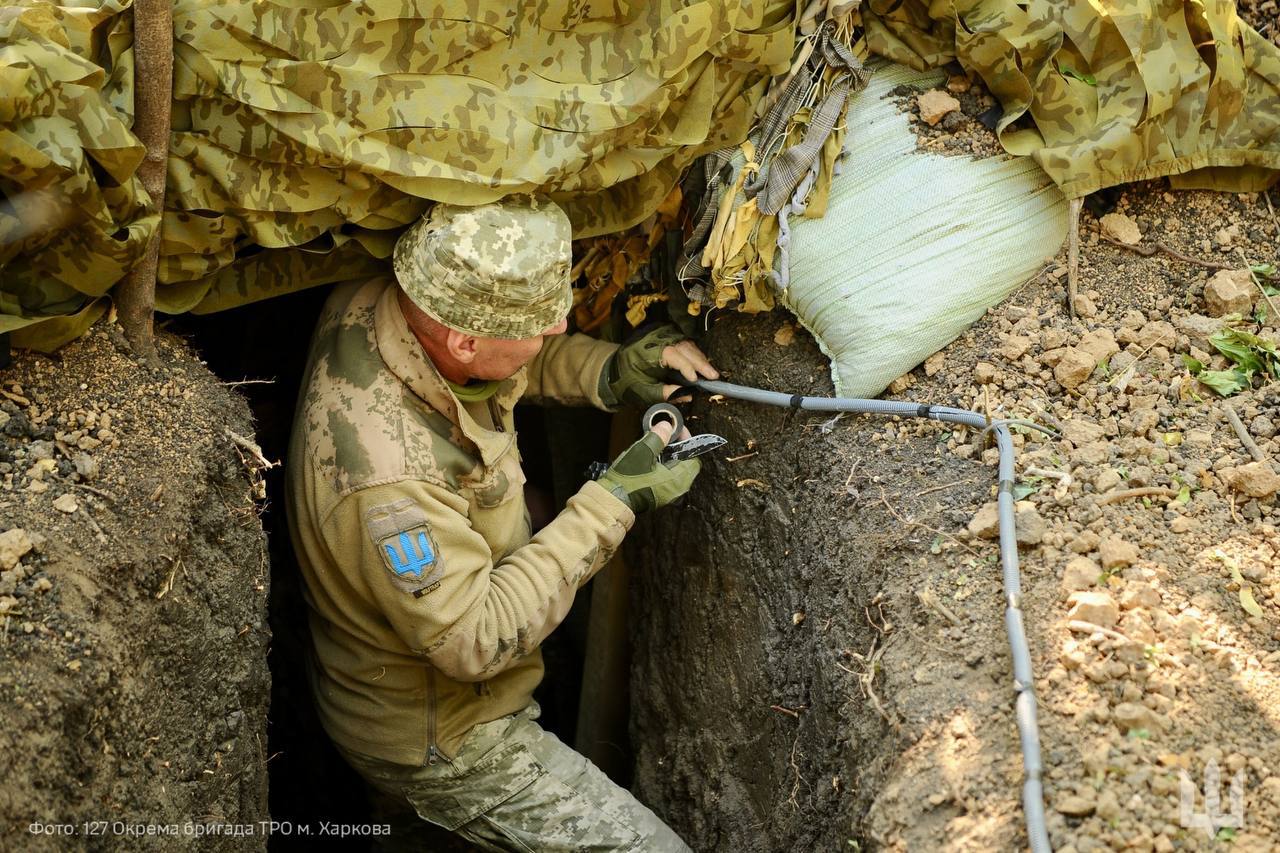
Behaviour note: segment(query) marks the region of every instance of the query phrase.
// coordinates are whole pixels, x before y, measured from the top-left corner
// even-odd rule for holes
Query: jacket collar
[[[486,466],[492,466],[509,450],[515,438],[514,432],[495,431],[483,427],[468,413],[424,351],[410,329],[397,300],[397,288],[393,285],[387,287],[377,299],[374,315],[374,332],[380,355],[387,366],[398,379],[429,406],[447,417],[476,448]],[[527,385],[526,369],[522,368],[516,375],[504,381],[492,398],[502,410],[510,410]],[[502,411],[494,415],[501,419]]]

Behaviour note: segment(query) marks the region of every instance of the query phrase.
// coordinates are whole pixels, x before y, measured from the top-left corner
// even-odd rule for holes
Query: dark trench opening
[[[310,652],[306,610],[301,579],[295,564],[284,511],[284,465],[266,472],[267,500],[260,516],[268,537],[271,571],[269,622],[273,636],[268,657],[272,687],[268,721],[269,810],[273,821],[318,828],[321,823],[362,825],[380,821],[361,778],[344,762],[327,737],[313,707],[306,674],[306,655]],[[293,415],[308,353],[310,336],[330,288],[317,288],[206,316],[185,315],[162,325],[190,341],[211,370],[248,400],[256,422],[256,438],[268,460],[285,462]],[[531,513],[540,505],[553,515],[582,484],[584,470],[592,460],[608,458],[609,414],[589,409],[517,406],[517,432],[529,484]],[[570,614],[542,645],[547,674],[533,697],[543,709],[540,723],[567,744],[574,746],[586,645],[591,585],[580,590]],[[423,822],[422,839],[433,850],[471,850],[442,831],[435,832]],[[612,769],[618,784],[630,785],[629,772],[621,779],[616,764],[630,768],[630,747],[615,738],[609,747],[628,759],[616,763]],[[270,849],[289,849],[296,846],[286,834],[272,835]],[[368,840],[344,838],[343,849],[367,849]]]

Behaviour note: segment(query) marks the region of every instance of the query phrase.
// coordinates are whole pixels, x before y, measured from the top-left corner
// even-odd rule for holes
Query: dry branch
[[[228,428],[224,428],[224,432],[236,446],[249,453],[256,465],[263,470],[273,468],[281,463],[273,462],[268,460],[263,453],[259,445],[252,441],[241,436]]]
[[[1230,264],[1208,261],[1185,254],[1174,249],[1163,243],[1158,242],[1150,246],[1139,244],[1129,244],[1102,234],[1101,239],[1105,242],[1115,246],[1138,254],[1145,257],[1152,257],[1158,250],[1181,261],[1216,270],[1229,268]]]
[[[1069,201],[1068,266],[1068,292],[1067,299],[1069,316],[1075,319],[1075,301],[1078,291],[1079,249],[1080,245],[1079,231],[1081,210],[1084,199],[1076,198]]]
[[[1232,428],[1240,441],[1256,462],[1268,462],[1267,457],[1252,438],[1232,406],[1224,401],[1222,407]]]
[[[1097,500],[1099,506],[1106,505],[1130,498],[1143,497],[1163,497],[1171,499],[1178,497],[1178,491],[1165,487],[1141,487],[1109,493]]]

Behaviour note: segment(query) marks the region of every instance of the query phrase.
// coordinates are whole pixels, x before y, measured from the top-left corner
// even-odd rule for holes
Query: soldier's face
[[[542,331],[539,335],[531,338],[512,340],[489,338],[477,338],[475,356],[470,366],[470,371],[477,380],[502,380],[510,377],[534,358],[542,348],[545,338],[561,334],[567,330],[567,318]]]

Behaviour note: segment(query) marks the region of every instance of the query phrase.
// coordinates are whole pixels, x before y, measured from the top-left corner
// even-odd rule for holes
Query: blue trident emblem
[[[435,563],[435,555],[425,532],[418,532],[416,548],[408,532],[401,532],[398,537],[401,553],[398,553],[394,545],[390,543],[382,543],[393,569],[398,576],[411,575],[421,577],[424,570]]]

